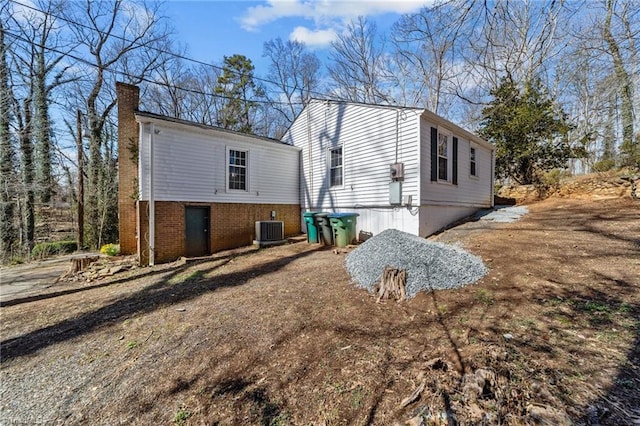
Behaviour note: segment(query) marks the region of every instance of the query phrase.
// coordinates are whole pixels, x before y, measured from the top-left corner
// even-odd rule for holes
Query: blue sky
[[[326,55],[330,42],[343,31],[346,24],[361,14],[377,24],[379,33],[387,32],[391,26],[402,14],[417,11],[425,4],[425,0],[280,0],[254,1],[182,1],[175,0],[165,3],[164,10],[175,30],[175,40],[187,48],[187,57],[210,63],[220,63],[225,55],[242,54],[250,58],[256,67],[256,75],[266,75],[268,64],[262,56],[264,42],[279,37],[285,40],[297,40],[303,42],[322,59]]]

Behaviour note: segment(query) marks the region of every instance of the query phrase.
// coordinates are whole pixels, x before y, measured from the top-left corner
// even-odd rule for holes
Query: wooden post
[[[82,125],[82,113],[78,108],[77,113],[77,150],[78,172],[78,195],[77,218],[77,249],[82,250],[84,242],[84,153],[83,148]]]

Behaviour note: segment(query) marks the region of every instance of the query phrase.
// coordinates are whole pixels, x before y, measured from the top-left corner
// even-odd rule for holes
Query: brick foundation
[[[264,204],[210,203],[200,203],[156,201],[155,206],[156,229],[155,234],[155,263],[172,262],[186,253],[185,230],[185,206],[210,206],[210,249],[212,253],[222,250],[244,246],[252,244],[255,237],[255,221],[270,220],[271,211],[276,211],[276,220],[284,221],[285,229],[285,236],[298,235],[301,231],[300,205]],[[138,205],[139,213],[139,236],[140,243],[139,256],[141,265],[148,265],[148,201],[139,201]]]

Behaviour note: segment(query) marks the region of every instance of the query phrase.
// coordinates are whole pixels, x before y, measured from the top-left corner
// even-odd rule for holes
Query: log
[[[407,271],[387,266],[383,270],[380,283],[377,290],[378,295],[377,300],[378,304],[382,299],[393,298],[396,300],[401,301],[406,298],[406,272]]]

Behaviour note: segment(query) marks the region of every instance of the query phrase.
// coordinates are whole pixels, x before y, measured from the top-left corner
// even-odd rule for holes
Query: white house
[[[197,256],[252,243],[257,236],[256,223],[275,219],[284,222],[283,236],[298,234],[301,230],[302,211],[353,212],[359,214],[356,231],[368,235],[394,228],[424,237],[479,209],[491,207],[493,199],[493,146],[452,123],[424,109],[317,100],[311,101],[297,118],[281,141],[248,135],[138,110],[139,88],[118,82],[118,124],[119,192],[118,196],[120,247],[123,254],[138,253],[141,263],[170,261],[182,256]]]
[[[297,118],[284,136],[283,141],[301,149],[301,162],[300,203],[302,211],[349,212],[359,213],[357,231],[374,234],[389,228],[396,228],[416,235],[427,236],[479,209],[493,207],[494,148],[491,144],[450,122],[424,109],[374,105],[313,99]]]
[[[171,261],[181,256],[202,256],[224,249],[248,245],[255,239],[255,222],[275,220],[284,222],[283,235],[295,235],[300,233],[299,176],[300,149],[273,139],[254,136],[146,112],[138,111],[139,88],[118,82],[119,160],[119,225],[121,253],[138,253],[142,264]]]

